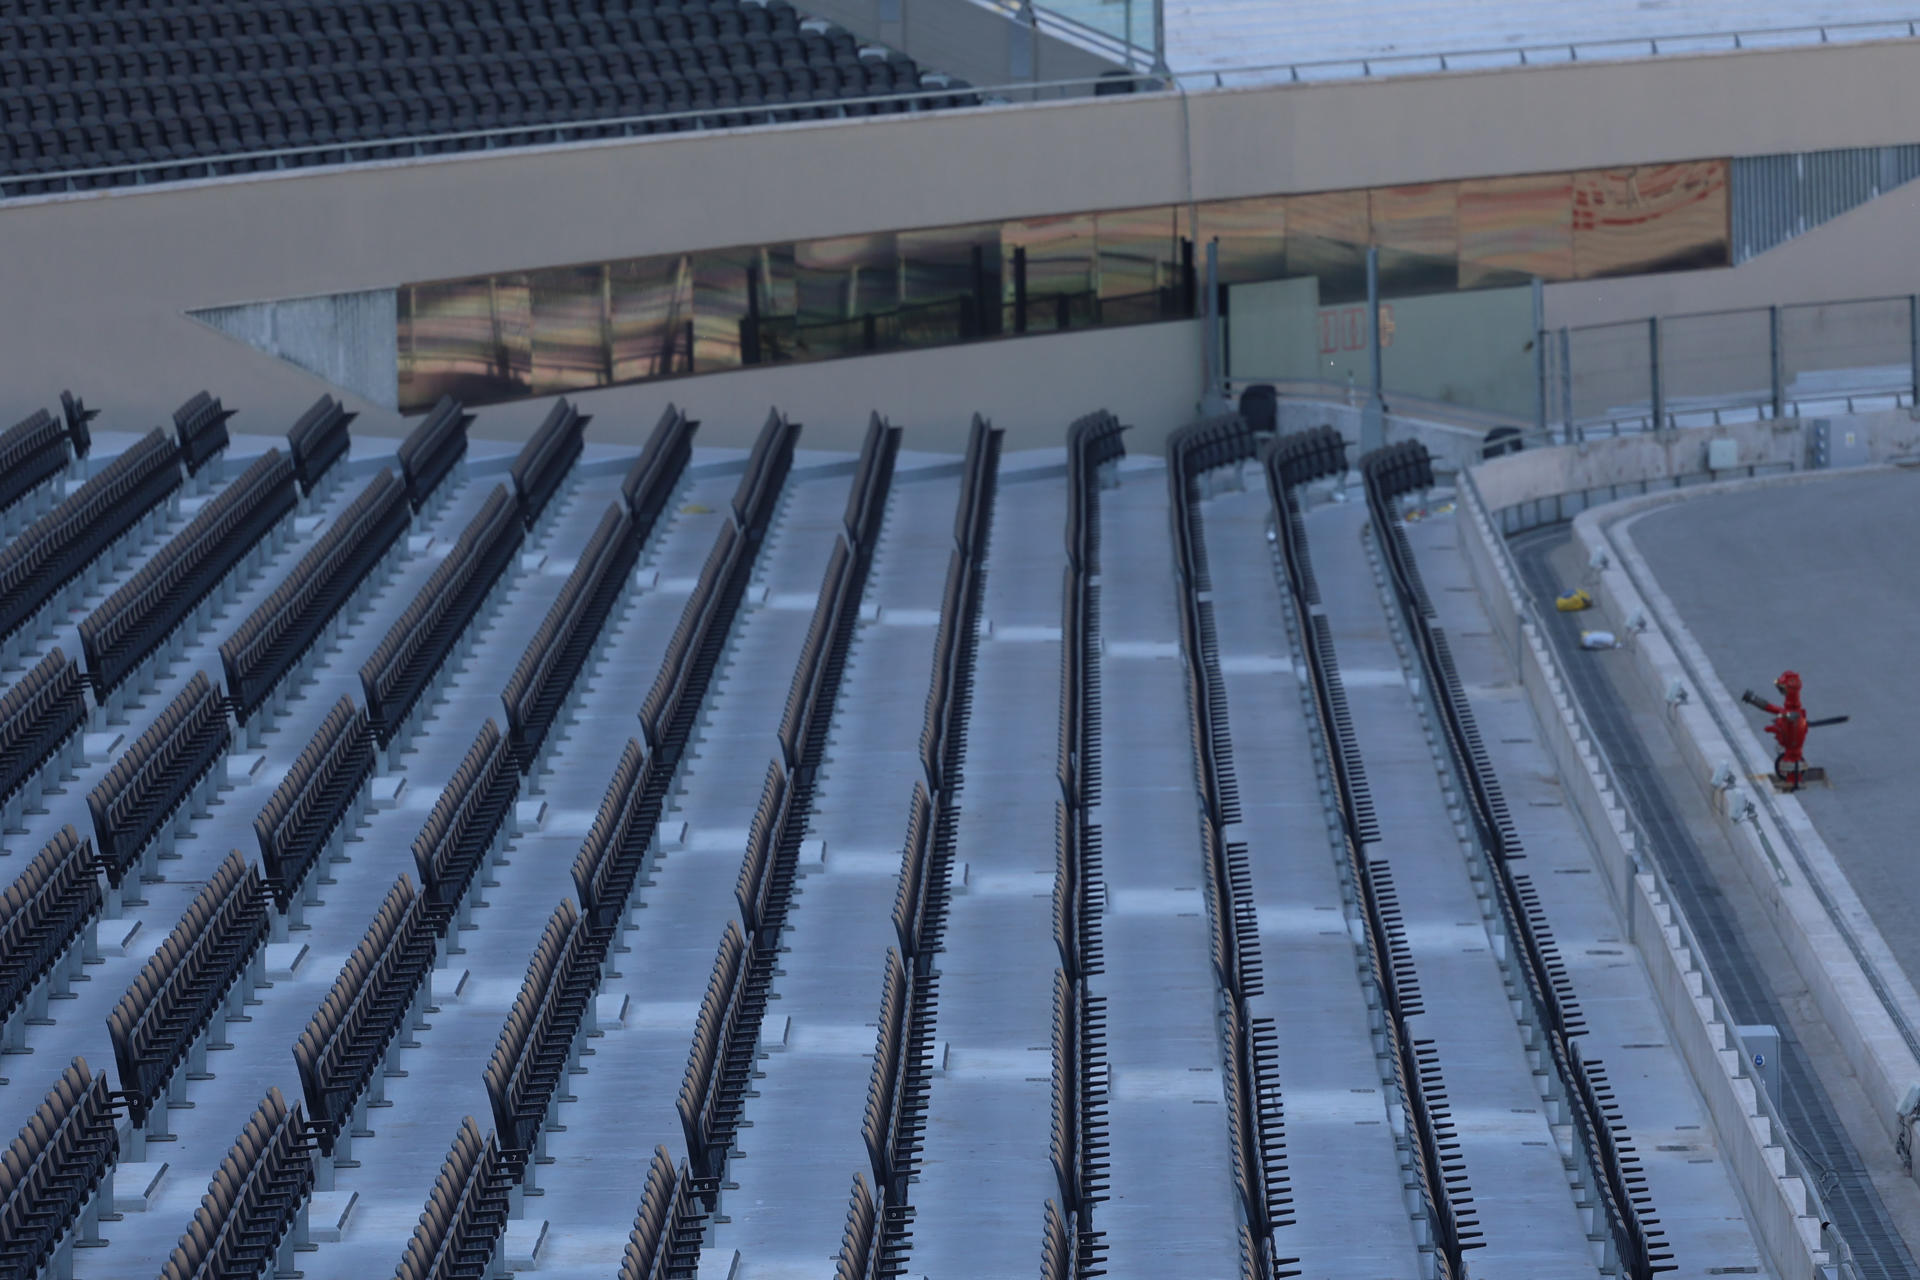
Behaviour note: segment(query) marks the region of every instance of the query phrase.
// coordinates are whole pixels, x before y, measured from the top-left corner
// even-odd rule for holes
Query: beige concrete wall
[[[235,405],[290,419],[321,389],[318,383],[184,317],[190,307],[387,287],[401,282],[668,251],[1254,193],[1314,190],[1460,176],[1912,140],[1902,101],[1920,58],[1920,44],[1910,42],[1262,89],[1203,95],[1090,100],[914,119],[899,117],[645,139],[20,202],[0,208],[5,307],[0,307],[0,418],[11,420],[73,386],[121,425],[151,422],[203,385]],[[1920,288],[1920,258],[1888,252],[1878,274],[1887,289]],[[825,384],[866,375],[850,362],[765,374]],[[393,415],[368,412],[365,427],[395,429]],[[1024,362],[1020,341],[984,349]],[[991,367],[963,354],[953,368]]]

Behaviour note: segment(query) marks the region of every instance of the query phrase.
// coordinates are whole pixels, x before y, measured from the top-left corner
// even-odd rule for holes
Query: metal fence
[[[1572,439],[1739,421],[1858,412],[1913,406],[1920,375],[1920,296],[1901,296],[1658,317],[1621,323],[1563,328],[1541,335],[1545,348],[1542,427]]]

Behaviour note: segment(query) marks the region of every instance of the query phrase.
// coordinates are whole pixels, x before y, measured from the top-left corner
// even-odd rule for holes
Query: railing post
[[[1577,432],[1574,419],[1573,371],[1571,361],[1570,329],[1563,325],[1559,331],[1559,343],[1564,429],[1565,442],[1575,441]]]
[[[1660,341],[1659,318],[1655,316],[1648,319],[1652,429],[1656,431],[1663,430],[1665,417],[1660,368]]]
[[[1773,418],[1777,421],[1785,417],[1784,372],[1782,357],[1780,311],[1779,305],[1769,306],[1770,354],[1770,387]]]
[[[1360,454],[1365,454],[1380,447],[1384,442],[1383,366],[1381,340],[1378,258],[1378,247],[1370,245],[1367,250],[1366,265],[1368,339],[1370,366],[1370,398],[1362,414],[1361,425]]]
[[[1534,335],[1534,357],[1536,388],[1535,425],[1538,434],[1543,440],[1547,433],[1549,396],[1547,350],[1547,333],[1545,329],[1544,298],[1544,284],[1542,278],[1535,276],[1531,283],[1531,299]],[[1376,252],[1370,248],[1370,260]],[[1370,277],[1374,274],[1370,263]]]
[[[1910,295],[1909,300],[1910,389],[1911,393],[1911,408],[1920,413],[1920,295]]]
[[[1165,54],[1165,21],[1164,0],[1153,0],[1153,42],[1154,60],[1153,71],[1157,74],[1165,74],[1169,70]]]
[[[1206,412],[1213,412],[1222,391],[1223,348],[1224,336],[1219,304],[1218,265],[1218,238],[1208,240],[1206,247],[1204,290],[1204,321],[1203,334],[1205,366],[1202,401]]]
[[[1017,245],[1013,251],[1014,293],[1014,333],[1023,335],[1027,330],[1027,315],[1028,303],[1026,269],[1026,247]]]

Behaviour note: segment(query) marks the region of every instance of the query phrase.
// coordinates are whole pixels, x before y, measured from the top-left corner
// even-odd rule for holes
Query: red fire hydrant
[[[1814,722],[1808,720],[1801,698],[1802,681],[1796,672],[1789,670],[1782,673],[1774,683],[1783,698],[1782,705],[1776,705],[1759,698],[1751,690],[1743,692],[1742,700],[1774,716],[1764,730],[1774,736],[1780,749],[1775,758],[1774,776],[1790,790],[1799,788],[1806,772],[1803,750],[1810,727],[1843,723],[1849,718],[1843,715]]]

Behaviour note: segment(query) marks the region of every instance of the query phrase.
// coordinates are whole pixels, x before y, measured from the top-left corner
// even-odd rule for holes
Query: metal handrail
[[[1648,874],[1669,910],[1669,921],[1679,934],[1682,947],[1696,958],[1696,971],[1717,1018],[1730,1032],[1740,1025],[1687,915],[1684,905],[1669,883],[1638,812],[1620,784],[1617,769],[1602,738],[1596,733],[1583,701],[1570,695],[1565,701],[1621,814],[1634,845],[1626,855],[1631,872]],[[1461,471],[1457,484],[1491,533],[1499,571],[1516,605],[1516,646],[1523,644],[1529,627],[1555,678],[1566,684],[1559,671],[1560,659],[1550,639],[1537,601],[1524,590],[1508,539],[1502,535],[1470,469]],[[1783,1146],[1787,1166],[1803,1183],[1813,1214],[1825,1225],[1833,1219],[1826,1206],[1823,1181],[1811,1173],[1796,1140]],[[1764,1087],[1754,1088],[1755,1106],[1778,1133],[1792,1137],[1792,1131],[1783,1121],[1776,1102]],[[1829,1227],[1823,1234],[1850,1276],[1856,1275],[1847,1242]],[[1741,1076],[1750,1076],[1746,1054],[1737,1055]],[[1574,805],[1575,819],[1586,828],[1586,819]],[[1517,666],[1522,664],[1523,654],[1517,647],[1513,657]],[[1631,916],[1630,896],[1621,906]],[[1589,836],[1597,846],[1599,836],[1589,830]]]
[[[1863,42],[1875,39],[1920,39],[1920,19],[1913,18],[1662,35],[1399,54],[1350,56],[1252,67],[1199,68],[1173,71],[1173,78],[1211,77],[1215,87],[1226,87],[1222,77],[1286,71],[1291,82],[1302,82],[1301,72],[1360,67],[1359,78],[1373,78],[1381,66],[1431,65],[1440,72],[1471,72],[1492,69],[1487,66],[1450,67],[1449,60],[1500,58],[1511,59],[1507,66],[1561,65],[1594,60],[1609,61],[1637,57],[1675,57],[1751,51],[1746,41],[1763,39],[1759,48],[1792,47],[1787,37],[1817,37],[1816,44]],[[1730,41],[1726,48],[1663,52],[1660,44],[1692,44],[1704,41]],[[1566,53],[1566,59],[1541,59],[1538,55]],[[1890,32],[1882,36],[1851,33]],[[1611,56],[1602,51],[1617,49],[1622,51]]]
[[[922,88],[907,92],[838,99],[822,103],[764,103],[405,136],[324,143],[25,174],[0,174],[0,202],[41,196],[4,195],[7,186],[60,183],[73,192],[75,180],[165,170],[204,169],[201,180],[218,176],[220,168],[265,160],[285,169],[283,161],[316,154],[341,153],[344,163],[364,162],[418,157],[428,145],[475,140],[526,138],[525,146],[537,145],[543,134],[548,145],[608,140],[583,134],[617,128],[632,136],[632,126],[685,121],[696,123],[733,116],[788,116],[762,125],[722,126],[756,128],[821,121],[801,119],[801,114],[854,105],[975,96],[990,100],[983,107],[1013,106],[1015,96],[1130,83],[1135,90],[1187,92],[1229,88],[1225,77],[1282,77],[1289,83],[1342,78],[1311,73],[1358,67],[1358,79],[1385,75],[1381,67],[1429,68],[1440,73],[1465,74],[1498,68],[1483,65],[1452,67],[1449,61],[1503,58],[1508,66],[1559,65],[1583,60],[1681,56],[1746,51],[1750,40],[1802,36],[1824,46],[1849,33],[1890,32],[1884,39],[1920,39],[1920,19],[1797,26],[1410,54],[1364,55],[1284,63],[1165,72],[1125,72],[1103,76],[1021,81],[960,89]],[[1044,7],[1036,7],[1034,18],[1071,32],[1084,31],[1111,41],[1112,47],[1151,52]],[[1661,43],[1732,42],[1724,49],[1662,53]],[[991,8],[1007,13],[1006,0],[981,0]],[[1565,60],[1540,56],[1563,52]],[[412,150],[412,155],[375,154]],[[1612,58],[1600,51],[1620,49]]]

